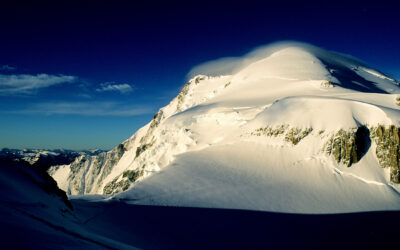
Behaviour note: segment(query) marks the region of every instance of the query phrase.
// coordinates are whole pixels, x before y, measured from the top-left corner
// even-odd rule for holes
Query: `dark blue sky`
[[[400,79],[400,10],[395,1],[370,3],[345,1],[305,2],[278,1],[274,3],[263,1],[192,1],[179,2],[175,1],[136,3],[132,1],[94,1],[88,2],[58,1],[22,3],[0,3],[0,130],[0,147],[21,148],[27,147],[84,149],[91,148],[109,149],[131,136],[137,129],[149,121],[157,110],[168,103],[179,91],[192,67],[204,62],[226,56],[240,56],[259,46],[282,40],[294,40],[306,42],[328,49],[352,55],[395,78]]]

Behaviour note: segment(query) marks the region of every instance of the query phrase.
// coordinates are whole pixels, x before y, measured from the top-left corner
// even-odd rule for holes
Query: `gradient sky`
[[[132,135],[136,130],[150,121],[155,112],[175,97],[187,79],[187,74],[195,65],[222,57],[243,55],[256,47],[281,40],[295,40],[309,43],[331,50],[353,55],[371,66],[395,78],[400,79],[400,10],[395,1],[374,3],[329,1],[316,3],[302,1],[295,4],[283,0],[273,4],[263,1],[193,1],[160,3],[155,1],[140,3],[124,1],[65,1],[33,1],[29,3],[0,3],[0,147],[27,148],[110,149]]]

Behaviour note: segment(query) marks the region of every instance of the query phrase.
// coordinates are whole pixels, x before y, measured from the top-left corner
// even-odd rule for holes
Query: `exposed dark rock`
[[[269,126],[263,128],[259,128],[252,132],[251,135],[260,136],[262,136],[260,135],[272,137],[272,136],[276,137],[280,135],[285,135],[284,140],[285,138],[285,141],[290,142],[294,145],[297,145],[299,142],[313,131],[313,129],[311,128],[302,129],[298,128],[291,128],[290,129],[288,125],[281,125],[274,128]]]
[[[390,168],[390,180],[395,183],[400,183],[400,141],[399,128],[393,125],[387,127],[380,125],[376,126],[378,127],[372,129],[372,137],[377,145],[376,150],[376,155],[378,159],[380,166],[384,168]]]
[[[384,168],[390,168],[390,181],[394,183],[400,183],[400,129],[393,125],[386,127],[378,124],[378,126],[369,128],[364,126],[348,130],[341,129],[331,136],[325,145],[324,150],[327,154],[332,155],[338,164],[342,164],[348,167],[360,161],[368,151],[371,145],[371,138],[376,142],[376,154],[380,166]],[[275,137],[283,135],[285,141],[290,142],[295,146],[304,138],[310,134],[313,130],[312,128],[303,129],[295,128],[291,128],[287,125],[279,125],[281,126],[259,128],[249,134],[256,136],[264,136]],[[321,130],[317,132],[320,136],[326,132]]]
[[[400,106],[400,97],[396,97],[396,105]]]
[[[125,177],[132,182],[135,182],[139,177],[143,176],[144,172],[143,170],[127,170],[123,172],[123,178],[125,178]]]
[[[203,76],[199,76],[195,78],[195,84],[201,83],[199,82],[205,79],[205,77]]]
[[[145,135],[140,139],[140,143],[142,144],[146,144],[153,136],[154,131],[158,126],[161,122],[161,121],[165,119],[165,118],[164,114],[162,110],[159,110],[154,116]]]
[[[92,179],[90,183],[85,180],[86,173],[90,168],[92,176],[99,176],[98,182],[104,179],[108,176],[112,169],[118,162],[125,152],[127,150],[124,144],[120,144],[112,150],[108,152],[104,152],[99,154],[95,156],[90,156],[86,155],[79,157],[73,162],[70,165],[71,173],[68,178],[70,181],[70,187],[79,194],[83,194],[93,187],[92,186],[94,179]],[[55,169],[50,169],[50,174]]]
[[[312,128],[308,128],[303,130],[298,128],[292,128],[286,133],[285,138],[285,140],[292,143],[293,145],[297,145],[300,141],[312,132],[313,130]]]
[[[335,87],[334,84],[329,81],[324,81],[321,83],[321,87],[326,88],[334,88]]]
[[[187,82],[189,83],[186,83],[180,92],[177,97],[178,102],[177,105],[177,109],[175,110],[180,111],[181,111],[181,107],[187,94],[189,90],[189,85],[190,87],[191,82]]]
[[[128,179],[124,179],[120,181],[116,181],[118,180],[118,177],[111,182],[106,185],[103,189],[103,193],[106,194],[113,194],[117,193],[121,191],[124,191],[128,189],[131,183]]]
[[[154,144],[155,140],[150,143],[141,145],[142,146],[137,147],[136,152],[135,158],[137,158],[141,153],[145,151],[149,148]]]
[[[259,128],[255,130],[255,131],[251,133],[251,135],[260,136],[262,135],[267,136],[272,136],[276,137],[276,136],[284,134],[288,126],[284,125],[280,125],[282,126],[278,126],[274,128],[273,128],[269,126],[263,128]]]
[[[337,163],[341,163],[349,167],[353,164],[358,162],[365,154],[368,150],[370,146],[369,130],[366,126],[362,126],[355,129],[348,131],[341,129],[335,134],[331,137],[326,145],[326,149],[325,149],[328,154],[333,155]]]
[[[127,170],[123,172],[122,176],[122,180],[118,181],[119,177],[114,178],[114,180],[107,184],[103,189],[103,193],[106,194],[113,194],[118,193],[118,192],[127,190],[130,186],[130,185],[136,181],[145,174],[143,169],[137,169],[135,170]]]

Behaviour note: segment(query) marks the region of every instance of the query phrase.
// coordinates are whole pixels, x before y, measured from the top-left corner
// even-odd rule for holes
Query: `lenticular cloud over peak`
[[[302,42],[294,41],[281,41],[257,47],[253,49],[248,53],[242,56],[236,57],[225,57],[203,63],[192,68],[188,74],[189,78],[199,74],[214,76],[232,74],[237,72],[252,63],[263,58],[265,58],[280,50],[292,47],[293,48],[298,48],[307,51],[316,55],[317,56],[325,53],[325,50],[310,44]],[[363,62],[349,55],[341,54],[342,60],[352,61],[358,64],[363,64]],[[340,54],[335,52],[329,52],[331,53]]]

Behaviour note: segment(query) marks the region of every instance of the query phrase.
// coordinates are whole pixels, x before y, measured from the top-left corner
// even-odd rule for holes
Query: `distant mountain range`
[[[47,170],[50,166],[61,165],[69,164],[75,160],[75,158],[84,155],[93,156],[105,151],[101,150],[83,150],[79,151],[60,149],[53,150],[33,149],[14,149],[4,148],[0,150],[0,161],[6,159],[16,161],[22,161],[26,162],[35,167],[38,167]]]

